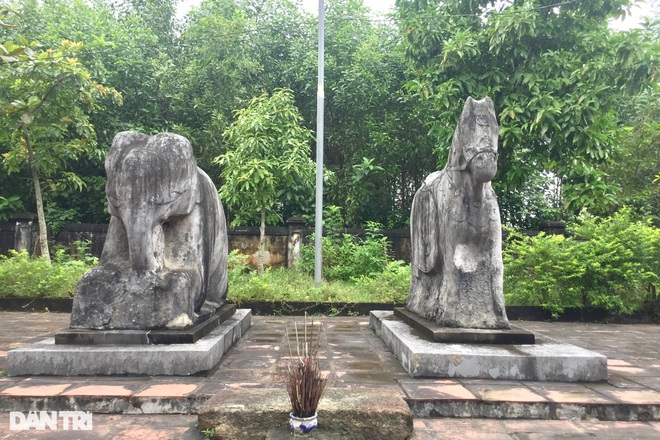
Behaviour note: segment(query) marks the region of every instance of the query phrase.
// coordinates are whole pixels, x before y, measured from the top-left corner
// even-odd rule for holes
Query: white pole
[[[316,200],[315,223],[315,287],[320,289],[322,277],[322,231],[323,199],[323,152],[324,130],[324,0],[319,0],[318,7],[319,24],[318,25],[318,76],[317,99],[317,124],[316,173]]]

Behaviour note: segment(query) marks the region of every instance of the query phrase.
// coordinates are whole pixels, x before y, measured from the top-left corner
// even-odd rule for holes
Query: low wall
[[[315,231],[311,228],[304,228],[305,221],[297,217],[288,219],[286,227],[266,227],[266,253],[264,263],[266,267],[292,267],[300,255],[300,249],[303,243],[308,243],[310,235]],[[5,223],[0,223],[0,254],[7,254],[10,249],[26,250],[34,255],[38,250],[38,224],[34,214],[23,214]],[[91,242],[90,252],[94,255],[100,257],[106,237],[108,226],[99,224],[74,224],[63,226],[53,241],[74,250],[73,242],[86,240]],[[240,253],[247,256],[249,265],[256,268],[258,261],[259,237],[259,227],[242,227],[228,229],[229,251],[237,249]],[[386,229],[381,232],[389,240],[394,258],[410,263],[410,250],[411,246],[409,229]],[[543,231],[552,234],[565,234],[565,224],[561,222],[549,222]],[[343,233],[365,237],[365,231],[361,229],[345,229]],[[539,231],[527,231],[531,236]]]
[[[265,231],[266,235],[264,262],[265,267],[279,267],[288,266],[287,257],[287,253],[289,237],[289,228],[283,227],[267,227]],[[258,227],[241,227],[228,230],[229,250],[237,250],[243,255],[247,256],[247,261],[250,266],[256,268],[258,264],[259,244],[260,232]]]

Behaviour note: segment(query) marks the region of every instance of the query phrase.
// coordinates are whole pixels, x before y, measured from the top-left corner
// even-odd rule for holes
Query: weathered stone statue
[[[209,177],[197,167],[189,141],[182,136],[168,133],[149,136],[133,132],[121,132],[115,137],[105,163],[107,178],[106,192],[111,218],[105,244],[99,264],[84,275],[77,287],[71,318],[71,328],[118,329],[181,328],[194,323],[199,315],[211,313],[224,304],[227,292],[227,260],[228,246],[225,216],[217,191]]]
[[[509,325],[504,306],[503,289],[503,266],[501,252],[501,223],[497,201],[490,182],[497,172],[498,125],[492,101],[488,97],[477,102],[470,97],[466,102],[453,138],[447,166],[429,175],[414,197],[411,215],[412,272],[409,297],[406,309],[445,327],[507,329]]]

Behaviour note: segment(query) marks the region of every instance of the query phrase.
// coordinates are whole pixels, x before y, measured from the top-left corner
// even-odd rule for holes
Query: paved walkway
[[[330,386],[354,393],[365,387],[377,387],[400,393],[410,401],[448,402],[455,406],[483,405],[528,408],[527,417],[548,417],[534,408],[555,408],[549,418],[568,418],[563,420],[416,418],[414,428],[417,439],[446,438],[523,439],[577,438],[604,439],[615,438],[660,439],[660,422],[648,420],[660,420],[660,325],[617,325],[523,322],[516,323],[529,330],[608,355],[609,382],[597,384],[572,384],[512,381],[411,379],[377,336],[369,329],[367,317],[324,318],[325,332],[322,339],[321,360],[329,375]],[[286,399],[279,375],[288,349],[284,342],[284,327],[292,325],[293,317],[253,317],[253,327],[223,359],[216,369],[203,377],[0,377],[0,428],[0,439],[55,438],[101,438],[198,439],[204,437],[195,429],[196,419],[194,413],[204,400],[218,390],[229,388],[263,387],[280,388]],[[68,325],[69,314],[0,312],[0,370],[5,366],[6,350],[37,341]],[[9,430],[9,411],[86,409],[94,412],[94,431],[72,431],[17,432]],[[631,421],[571,420],[571,407],[578,415],[584,407],[602,409],[594,414],[626,420],[626,412],[613,414],[613,408],[630,409]],[[125,415],[108,414],[120,411]]]

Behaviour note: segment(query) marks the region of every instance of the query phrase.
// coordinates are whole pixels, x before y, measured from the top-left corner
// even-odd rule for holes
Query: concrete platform
[[[394,317],[392,312],[382,311],[372,311],[370,317],[370,325],[392,351],[412,378],[463,378],[538,381],[567,382],[607,382],[607,358],[600,354],[583,349],[579,347],[545,338],[538,338],[535,345],[452,344],[436,343],[426,340],[409,325]]]
[[[53,337],[31,345],[7,352],[7,373],[11,376],[40,375],[71,376],[84,375],[177,375],[184,376],[198,374],[210,370],[217,365],[224,353],[238,341],[251,326],[251,311],[247,309],[239,309],[228,319],[205,337],[192,344],[150,345],[56,345]]]

